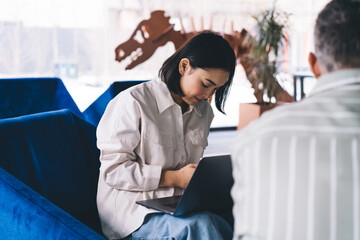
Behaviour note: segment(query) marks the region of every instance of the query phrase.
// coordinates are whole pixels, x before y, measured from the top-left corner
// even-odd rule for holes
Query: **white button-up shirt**
[[[179,105],[175,103],[165,83],[157,79],[130,88],[120,93],[109,103],[97,129],[97,145],[101,152],[100,156],[101,166],[98,187],[97,204],[104,234],[110,239],[126,237],[142,225],[145,215],[154,211],[146,208],[135,203],[135,201],[177,195],[182,193],[181,189],[174,187],[167,187],[159,188],[159,183],[162,170],[177,170],[190,163],[198,163],[203,154],[213,116],[213,112],[208,102],[204,100],[194,106],[190,106],[189,110],[183,114]]]
[[[360,154],[360,69],[355,70],[345,70],[324,75],[318,79],[318,83],[307,98],[301,101],[284,106],[280,106],[266,113],[259,119],[251,123],[238,134],[232,154],[233,174],[235,182],[232,191],[234,202],[233,212],[235,219],[234,240],[243,235],[242,239],[305,240],[334,239],[360,239]]]

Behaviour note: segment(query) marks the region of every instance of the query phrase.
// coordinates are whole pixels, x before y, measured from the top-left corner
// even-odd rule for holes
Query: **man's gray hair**
[[[327,4],[325,8],[320,12],[317,18],[314,32],[315,50],[319,65],[323,71],[330,72],[346,68],[360,68],[360,0],[333,0]]]

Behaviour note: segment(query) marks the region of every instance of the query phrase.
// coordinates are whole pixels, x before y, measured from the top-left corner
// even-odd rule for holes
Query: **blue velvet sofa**
[[[57,110],[0,120],[0,208],[0,233],[1,239],[103,239],[96,204],[96,197],[99,166],[99,151],[96,146],[95,126],[81,118],[69,110]]]
[[[21,79],[0,79],[0,224],[0,233],[1,239],[104,239],[102,233],[96,205],[96,197],[99,168],[99,151],[96,146],[96,127],[108,104],[120,91],[145,81],[135,81],[115,82],[83,112],[79,110],[60,78],[23,78]]]

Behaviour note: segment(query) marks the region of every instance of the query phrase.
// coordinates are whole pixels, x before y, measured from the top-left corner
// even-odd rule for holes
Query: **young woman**
[[[187,42],[169,58],[164,63],[159,73],[160,78],[130,88],[117,95],[109,104],[98,126],[97,133],[97,143],[101,153],[100,159],[101,163],[97,198],[98,208],[104,234],[110,239],[117,239],[127,237],[134,239],[217,239],[232,238],[231,226],[222,218],[209,212],[196,213],[182,218],[159,213],[134,203],[139,200],[180,195],[186,187],[207,145],[207,139],[211,123],[214,115],[208,100],[215,92],[215,105],[222,113],[227,94],[232,82],[235,66],[235,54],[228,42],[219,35],[206,31],[198,34]]]

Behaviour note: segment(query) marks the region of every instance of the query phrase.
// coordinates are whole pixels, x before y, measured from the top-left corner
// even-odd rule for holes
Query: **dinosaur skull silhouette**
[[[164,45],[170,41],[174,43],[176,49],[180,48],[187,40],[199,33],[194,31],[187,33],[174,30],[174,24],[170,24],[169,21],[170,17],[166,17],[164,11],[159,10],[151,13],[150,18],[140,22],[131,36],[128,40],[120,44],[115,50],[116,60],[127,64],[125,68],[127,70],[131,69],[147,60],[155,53],[156,49]],[[257,62],[249,56],[251,48],[256,42],[249,32],[243,29],[239,32],[233,30],[231,34],[221,34],[229,43],[234,50],[238,63],[241,63],[252,86],[255,90],[254,94],[258,101],[259,102],[263,102],[264,89],[258,87],[259,84],[254,76],[254,71],[257,65]],[[276,99],[286,102],[290,102],[294,99],[281,87],[277,81],[274,81],[276,95]]]
[[[125,69],[131,69],[149,59],[159,47],[164,45],[169,41],[173,42],[176,49],[180,48],[186,41],[196,35],[197,32],[182,33],[174,30],[174,24],[170,24],[169,21],[170,17],[166,17],[164,11],[159,10],[151,13],[151,17],[149,19],[141,21],[138,25],[129,39],[115,48],[115,59],[120,62],[125,62],[128,64]],[[253,41],[252,36],[244,29],[240,32],[236,31],[231,34],[223,34],[223,36],[230,44],[234,50],[238,58],[250,52]]]
[[[154,54],[155,50],[161,46],[165,45],[169,40],[169,39],[163,37],[165,34],[170,35],[175,33],[174,37],[176,37],[169,41],[173,41],[176,47],[180,45],[186,41],[185,36],[181,36],[180,32],[177,32],[173,30],[174,25],[169,23],[170,16],[165,18],[164,11],[153,11],[151,15],[150,19],[144,20],[140,22],[131,36],[127,41],[121,44],[115,49],[116,59],[118,62],[124,61],[129,62],[125,69],[131,69],[147,60]]]

